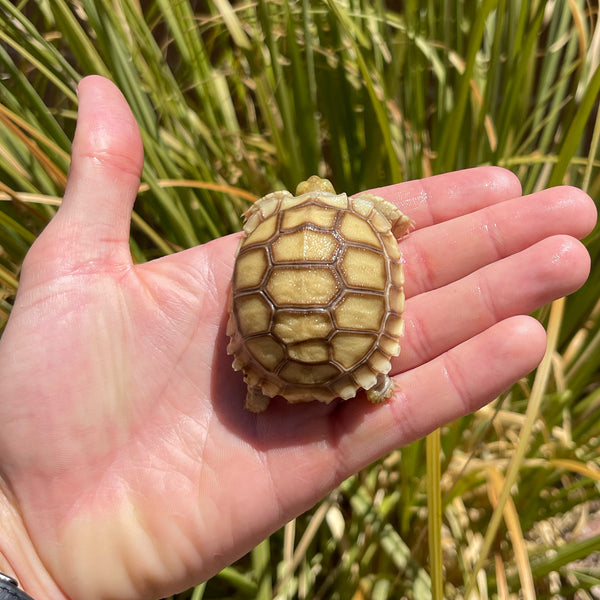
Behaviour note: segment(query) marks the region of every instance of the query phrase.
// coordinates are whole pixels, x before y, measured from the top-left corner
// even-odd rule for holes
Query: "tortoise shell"
[[[256,413],[264,410],[273,396],[280,395],[292,403],[316,400],[327,403],[336,398],[350,399],[362,388],[372,402],[382,401],[391,395],[393,386],[388,374],[391,368],[391,358],[399,354],[403,330],[402,313],[404,308],[403,275],[398,239],[408,232],[412,222],[392,204],[375,195],[365,194],[354,197],[336,193],[329,181],[314,176],[298,185],[295,197],[288,191],[274,192],[258,200],[245,214],[244,235],[238,248],[231,286],[228,353],[234,355],[233,368],[243,371],[248,388],[246,407]]]

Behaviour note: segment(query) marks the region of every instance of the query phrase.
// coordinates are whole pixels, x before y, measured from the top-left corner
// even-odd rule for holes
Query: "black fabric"
[[[32,598],[18,587],[12,578],[0,573],[0,600],[33,600]]]

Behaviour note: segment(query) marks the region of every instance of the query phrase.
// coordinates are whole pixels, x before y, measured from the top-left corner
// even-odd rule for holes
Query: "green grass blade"
[[[590,79],[583,96],[579,107],[569,127],[559,152],[557,161],[552,171],[549,181],[549,186],[558,185],[562,183],[569,167],[570,161],[577,151],[581,143],[582,134],[587,124],[591,112],[597,104],[600,93],[600,66],[598,66]]]
[[[445,119],[439,145],[437,149],[436,172],[449,171],[456,167],[456,163],[458,152],[458,144],[461,134],[465,116],[472,78],[478,51],[481,45],[487,18],[491,11],[496,7],[498,0],[484,0],[481,7],[477,9],[477,16],[469,35],[469,44],[466,57],[464,71],[461,76],[460,84],[456,93],[456,99],[452,111]]]
[[[426,444],[427,452],[427,485],[428,519],[429,559],[430,567],[432,600],[442,600],[444,596],[443,575],[442,540],[441,541],[442,520],[441,477],[441,465],[440,458],[441,452],[440,433],[439,429],[428,435]]]

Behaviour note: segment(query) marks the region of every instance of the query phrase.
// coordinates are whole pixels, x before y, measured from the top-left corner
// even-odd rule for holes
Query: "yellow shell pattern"
[[[390,377],[391,359],[400,352],[399,339],[403,332],[402,314],[404,306],[403,275],[397,238],[407,233],[412,222],[388,201],[368,193],[351,198],[335,193],[329,181],[314,176],[299,185],[296,197],[286,191],[274,192],[258,200],[245,215],[244,236],[239,247],[233,274],[228,333],[231,337],[227,352],[234,355],[234,369],[243,371],[248,388],[246,407],[256,412],[264,410],[272,396],[281,395],[291,402],[318,401],[329,402],[338,397],[345,399],[355,396],[359,389],[365,389],[370,400],[378,402],[390,397],[393,387]]]

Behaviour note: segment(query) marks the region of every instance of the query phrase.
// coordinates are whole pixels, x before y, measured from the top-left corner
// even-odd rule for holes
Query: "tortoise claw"
[[[256,387],[249,387],[245,403],[245,408],[252,412],[256,413],[260,413],[267,409],[271,399],[267,396],[261,392],[260,388]]]
[[[378,377],[377,382],[371,389],[366,391],[368,400],[373,403],[379,403],[383,402],[392,396],[394,389],[394,382],[388,375],[380,374]]]

